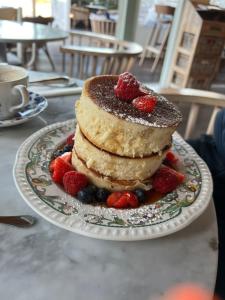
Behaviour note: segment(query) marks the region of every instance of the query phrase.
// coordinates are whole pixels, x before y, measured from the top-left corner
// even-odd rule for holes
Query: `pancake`
[[[157,103],[155,108],[152,113],[147,113],[139,111],[129,103],[119,100],[114,93],[114,87],[118,81],[118,76],[106,75],[89,78],[85,83],[80,100],[76,104],[76,117],[82,132],[88,140],[102,150],[122,156],[131,157],[145,157],[154,153],[158,153],[162,151],[164,147],[170,144],[172,134],[176,129],[182,118],[178,109],[171,103],[163,97],[150,90],[148,91],[157,98]]]
[[[87,167],[94,170],[99,173],[105,176],[120,180],[144,180],[152,176],[159,167],[167,152],[171,145],[166,146],[164,150],[159,153],[153,154],[147,157],[143,158],[134,158],[124,157],[114,154],[105,151],[98,148],[87,139],[77,125],[75,136],[74,151],[79,158],[84,161]]]

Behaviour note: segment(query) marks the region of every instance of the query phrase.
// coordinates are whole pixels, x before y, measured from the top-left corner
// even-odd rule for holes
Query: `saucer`
[[[36,117],[40,113],[47,108],[48,104],[46,98],[38,94],[33,92],[29,92],[29,104],[24,107],[18,112],[16,114],[13,118],[5,120],[0,121],[0,128],[18,125],[26,122],[32,118]]]

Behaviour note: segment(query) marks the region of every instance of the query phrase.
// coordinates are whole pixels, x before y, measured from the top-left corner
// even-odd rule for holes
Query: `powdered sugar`
[[[134,107],[130,102],[123,101],[119,99],[115,96],[114,90],[114,86],[116,85],[118,80],[118,76],[104,75],[106,76],[100,76],[93,78],[88,82],[87,91],[91,98],[99,107],[107,112],[112,114],[117,117],[133,123],[151,127],[167,127],[176,126],[182,119],[181,114],[177,108],[165,98],[157,94],[153,91],[143,86],[140,87],[145,90],[150,94],[157,98],[157,103],[154,109],[151,113],[147,113],[139,110]]]

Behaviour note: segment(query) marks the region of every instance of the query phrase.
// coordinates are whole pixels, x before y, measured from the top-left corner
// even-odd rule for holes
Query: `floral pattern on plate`
[[[52,181],[49,169],[49,163],[53,153],[57,147],[65,142],[66,137],[74,131],[75,125],[75,120],[69,121],[48,126],[31,136],[21,147],[18,153],[15,165],[14,172],[16,183],[22,195],[29,205],[45,218],[57,225],[78,233],[94,237],[100,238],[122,240],[131,240],[151,238],[168,234],[178,230],[189,224],[192,221],[206,208],[210,200],[212,191],[212,183],[210,174],[206,165],[176,132],[173,138],[173,149],[180,157],[182,161],[182,168],[186,175],[186,181],[175,190],[152,204],[147,204],[135,209],[126,209],[120,210],[101,206],[85,205],[75,198],[68,195],[58,186]]]

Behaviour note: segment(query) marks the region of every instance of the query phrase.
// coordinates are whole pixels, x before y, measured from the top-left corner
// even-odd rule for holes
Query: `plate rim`
[[[166,222],[143,227],[115,228],[104,227],[88,223],[83,224],[75,215],[67,216],[55,210],[42,201],[34,192],[27,181],[21,169],[24,164],[26,157],[23,158],[23,153],[39,138],[50,130],[70,124],[71,122],[75,122],[75,119],[71,119],[66,121],[54,123],[47,126],[34,133],[22,143],[17,152],[13,169],[13,175],[15,184],[20,194],[26,203],[38,214],[51,223],[59,227],[81,235],[104,240],[129,241],[152,239],[166,236],[181,230],[198,218],[205,210],[208,206],[212,198],[213,184],[211,174],[206,163],[202,160],[191,146],[185,142],[181,136],[176,132],[174,136],[191,154],[198,166],[203,179],[202,182],[201,190],[197,198],[190,206],[183,208],[181,214],[172,219],[165,221]]]
[[[41,103],[45,104],[41,108],[40,110],[29,116],[20,119],[16,119],[14,116],[12,119],[2,120],[0,123],[0,128],[5,128],[14,126],[25,123],[26,122],[35,117],[45,110],[48,106],[48,102],[46,98],[42,95],[35,92],[29,91],[29,94],[34,94],[38,97],[44,98],[42,99],[45,100]],[[1,124],[1,122],[5,122],[4,121],[9,123],[3,124],[5,123]]]

